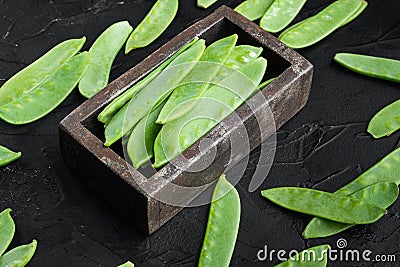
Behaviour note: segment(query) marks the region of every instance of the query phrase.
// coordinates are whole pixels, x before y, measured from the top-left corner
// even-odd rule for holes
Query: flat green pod
[[[247,0],[238,5],[234,10],[248,19],[252,21],[256,20],[262,17],[274,1],[275,0]]]
[[[153,6],[149,12],[142,21],[135,29],[130,36],[126,44],[125,54],[128,54],[131,50],[139,48],[144,47],[150,44],[161,35],[174,19],[177,13],[179,1],[177,0],[158,0]]]
[[[306,2],[306,0],[275,0],[270,6],[262,17],[260,21],[260,27],[269,32],[275,33],[280,31],[290,24],[300,11]]]
[[[393,103],[387,106],[381,110],[373,117],[368,126],[368,132],[375,138],[379,138],[383,137],[388,136],[397,131],[400,130],[400,100],[398,100]]]
[[[85,42],[86,38],[84,37],[80,39],[73,39],[67,40],[57,45],[31,64],[20,71],[4,83],[0,89],[0,106],[7,104],[20,98],[34,89],[40,84],[44,82],[52,74],[64,63],[76,54],[82,47]]]
[[[198,264],[199,267],[206,267],[213,266],[224,267],[229,265],[235,246],[240,220],[241,207],[239,194],[233,186],[226,179],[224,174],[219,179],[213,193],[212,202],[211,202],[207,226],[202,248]]]
[[[315,247],[309,248],[297,254],[288,260],[277,265],[274,267],[310,267],[308,266],[317,267],[325,267],[327,266],[328,258],[328,251],[332,248],[328,245],[321,245]]]
[[[121,21],[109,26],[94,42],[89,51],[91,56],[88,67],[79,83],[79,90],[82,95],[87,98],[90,98],[102,89],[108,84],[110,71],[114,60],[119,51],[126,41],[133,29],[127,21]]]
[[[0,147],[0,167],[3,166],[4,166],[18,159],[22,156],[22,153],[20,152],[14,152],[5,147],[1,146]],[[0,254],[1,256],[1,252]]]
[[[0,230],[1,228],[0,235],[0,258],[7,249],[11,242],[14,236],[15,232],[15,225],[13,220],[10,214],[11,210],[9,208],[0,213]]]
[[[24,267],[30,261],[34,254],[37,246],[37,241],[33,239],[32,243],[25,245],[20,246],[13,249],[6,253],[0,257],[0,267]]]
[[[18,125],[30,123],[39,119],[46,115],[58,106],[72,91],[78,83],[86,69],[90,58],[89,53],[85,52],[73,57],[62,65],[42,83],[29,91],[25,92],[17,98],[12,101],[0,106],[0,118],[9,123]]]
[[[219,0],[197,0],[197,6],[202,8],[206,8],[205,9],[209,7],[218,1]]]
[[[357,11],[362,4],[363,0],[337,0],[317,14],[307,19],[303,22],[293,25],[288,31],[284,31],[279,37],[280,42],[281,41],[291,48],[303,48],[316,43],[324,38],[341,26]]]
[[[386,213],[385,209],[365,201],[350,197],[342,196],[307,188],[289,187],[281,187],[264,190],[261,192],[263,197],[264,197],[278,205],[290,210],[338,222],[350,224],[367,224],[372,223],[380,219]]]

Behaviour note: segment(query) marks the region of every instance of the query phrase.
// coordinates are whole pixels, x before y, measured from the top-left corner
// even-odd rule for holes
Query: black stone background
[[[28,243],[35,237],[40,245],[29,266],[114,266],[131,259],[137,266],[196,266],[208,217],[208,206],[185,209],[166,225],[150,237],[136,231],[126,219],[74,177],[63,163],[59,150],[57,124],[69,113],[83,102],[84,98],[75,90],[65,102],[43,119],[25,126],[13,126],[0,121],[0,143],[23,153],[22,159],[0,169],[0,208],[12,207],[17,229],[12,246]],[[336,52],[354,52],[400,59],[400,2],[396,0],[371,0],[367,9],[357,20],[339,30],[318,44],[298,51],[315,65],[312,90],[307,106],[278,132],[278,146],[274,164],[261,189],[279,186],[304,186],[331,191],[335,190],[353,179],[399,145],[399,134],[376,141],[366,133],[367,123],[377,111],[400,97],[399,84],[361,76],[346,70],[331,60]],[[86,50],[106,27],[117,21],[128,20],[135,27],[155,2],[148,0],[129,1],[125,0],[48,0],[0,0],[0,77],[2,82],[37,58],[56,44],[68,38],[87,37]],[[300,234],[310,217],[282,209],[261,198],[259,190],[251,194],[247,190],[249,180],[258,158],[258,151],[252,152],[246,175],[237,186],[242,202],[242,213],[239,235],[231,262],[231,266],[271,266],[272,262],[261,262],[256,259],[257,252],[266,245],[271,249],[301,250],[309,246],[328,243],[335,249],[338,238],[346,238],[349,249],[370,249],[375,254],[396,254],[397,262],[386,266],[400,266],[400,201],[396,202],[379,222],[366,226],[359,226],[333,237],[309,241],[302,240]],[[241,0],[221,1],[206,10],[197,8],[194,0],[181,0],[177,17],[164,34],[153,44],[124,56],[119,53],[110,76],[114,79],[136,64],[189,25],[205,16],[223,3],[234,8]],[[333,0],[309,0],[295,22],[316,13]],[[385,266],[381,263],[368,263],[332,262],[329,266]]]

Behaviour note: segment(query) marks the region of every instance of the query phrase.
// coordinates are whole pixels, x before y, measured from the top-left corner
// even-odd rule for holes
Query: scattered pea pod
[[[198,41],[197,37],[192,41],[185,45],[160,65],[148,75],[136,84],[115,99],[98,115],[98,119],[100,122],[107,123],[124,105],[130,101],[133,96],[145,86],[162,72],[174,59],[193,45]]]
[[[306,2],[306,0],[275,0],[267,10],[260,20],[260,27],[267,31],[275,33],[280,31],[286,27],[297,15]]]
[[[292,258],[294,259],[290,259],[275,266],[276,267],[291,267],[306,266],[319,267],[323,267],[327,266],[328,258],[328,251],[330,250],[330,246],[328,245],[322,245],[310,248],[309,248],[297,254]]]
[[[219,0],[197,0],[197,6],[200,7],[207,9],[205,8],[207,8],[218,1]]]
[[[373,204],[382,208],[387,208],[393,204],[398,197],[399,193],[399,189],[397,184],[389,182],[384,182],[380,183],[376,183],[361,189],[350,195],[350,196],[358,199],[367,201]],[[303,232],[303,237],[307,239],[312,238],[317,238],[330,236],[341,232],[350,228],[356,224],[347,224],[331,221],[326,219],[318,218],[313,218]]]
[[[3,166],[4,166],[18,159],[22,156],[22,153],[20,152],[14,152],[2,146],[0,146],[0,167]],[[1,252],[0,254],[1,256]]]
[[[379,138],[383,137],[388,136],[397,131],[400,130],[400,100],[397,100],[380,111],[373,117],[368,126],[368,132],[375,138]]]
[[[177,13],[179,1],[177,0],[158,0],[151,9],[140,24],[137,26],[130,36],[126,44],[125,54],[128,54],[131,50],[147,46],[160,36],[169,25],[175,17]]]
[[[307,214],[334,221],[350,224],[367,224],[375,222],[379,219],[386,213],[385,209],[365,201],[350,197],[342,196],[307,188],[287,187],[283,187],[279,188],[275,188],[262,191],[262,196],[278,205],[288,209],[302,213]]]
[[[23,97],[44,81],[64,63],[78,52],[86,41],[85,37],[78,39],[71,39],[60,43],[34,62],[16,74],[3,84],[0,90],[0,106],[6,104]]]
[[[400,60],[396,60],[378,57],[346,53],[339,53],[335,55],[334,60],[343,66],[355,72],[368,76],[392,81],[396,82],[400,82]]]
[[[192,68],[201,56],[205,48],[205,40],[200,40],[173,60],[170,64],[170,66],[161,73],[130,100],[107,124],[105,128],[105,136],[106,140],[104,145],[109,146],[121,138],[126,133],[131,130],[140,119],[153,109],[154,109],[165,100],[171,92],[181,81]]]
[[[123,264],[118,266],[119,267],[134,267],[134,264],[131,262],[129,261]]]
[[[236,190],[226,179],[223,174],[219,179],[213,193],[205,236],[198,264],[199,267],[203,267],[216,266],[220,267],[229,266],[230,260],[233,253],[239,227],[241,208],[239,195]]]
[[[248,19],[252,21],[256,20],[262,17],[274,1],[275,0],[247,0],[238,5],[234,10]]]
[[[125,42],[132,30],[132,28],[128,21],[122,21],[114,24],[109,27],[98,37],[89,50],[91,57],[86,71],[79,83],[79,90],[81,94],[87,98],[90,98],[108,84],[109,76],[112,64],[117,54]]]
[[[62,65],[42,83],[10,102],[1,106],[0,107],[0,118],[12,124],[17,124],[17,125],[29,123],[39,119],[46,115],[58,106],[72,91],[75,88],[87,67],[90,57],[86,51],[73,57]]]
[[[0,213],[0,258],[6,250],[10,244],[13,238],[15,231],[15,225],[13,220],[10,214],[11,210],[12,209],[7,209]]]
[[[183,116],[175,120],[165,124],[158,135],[155,142],[154,149],[155,161],[153,165],[156,168],[161,167],[176,157],[182,152],[193,144],[204,135],[213,128],[227,116],[240,106],[245,100],[257,90],[257,86],[263,78],[267,65],[267,61],[261,57],[251,61],[227,77],[218,84],[211,87],[207,90],[197,102],[195,107]]]
[[[0,267],[11,267],[9,266],[18,267],[22,267],[24,266],[30,261],[34,254],[37,246],[37,241],[33,239],[32,243],[25,245],[20,246],[13,249],[6,253],[0,257]]]
[[[294,25],[280,35],[279,39],[288,46],[292,48],[303,48],[314,44],[327,36],[345,23],[362,6],[363,0],[337,0],[326,8],[324,9],[316,15]]]

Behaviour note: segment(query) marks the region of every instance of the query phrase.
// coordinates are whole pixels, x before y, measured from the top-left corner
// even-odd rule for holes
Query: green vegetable
[[[394,203],[397,198],[399,194],[399,189],[397,184],[389,182],[382,182],[380,183],[376,183],[361,189],[350,195],[352,197],[362,200],[366,201],[382,208],[387,208]],[[313,218],[303,232],[303,237],[307,239],[310,238],[317,238],[330,236],[341,232],[354,226],[354,224],[347,224],[331,221],[326,219],[318,218]]]
[[[78,39],[73,39],[62,42],[53,48],[41,57],[6,81],[0,89],[0,106],[1,106],[22,98],[36,88],[40,84],[44,82],[51,75],[64,63],[78,52],[86,41],[85,37]]]
[[[22,153],[20,152],[14,152],[2,146],[0,146],[0,167],[3,166],[4,166],[18,159],[22,156]],[[1,226],[0,228],[1,230]],[[1,252],[0,254],[1,256]]]
[[[147,46],[160,36],[169,25],[175,17],[178,9],[179,0],[158,0],[154,5],[146,16],[143,20],[135,29],[130,36],[126,44],[125,54],[128,54],[131,50]]]
[[[260,26],[267,31],[275,33],[280,31],[286,27],[297,15],[306,2],[306,0],[275,0],[267,10],[263,16],[260,21]]]
[[[25,245],[20,246],[13,249],[6,253],[2,256],[0,258],[0,267],[22,267],[24,266],[30,261],[34,254],[37,246],[37,241],[33,239],[32,243]]]
[[[93,96],[108,84],[109,76],[112,64],[117,54],[125,42],[132,30],[132,28],[127,21],[122,21],[114,24],[107,28],[95,41],[89,51],[91,56],[87,70],[79,83],[79,90],[82,95],[88,98]]]
[[[216,266],[220,267],[229,266],[230,260],[233,253],[239,227],[240,217],[240,200],[239,195],[236,190],[226,179],[222,174],[214,190],[208,220],[206,232],[199,260],[198,266],[203,267]]]
[[[175,58],[165,70],[147,85],[131,99],[131,101],[122,108],[107,124],[105,130],[105,135],[106,139],[105,146],[109,146],[121,138],[126,133],[131,130],[134,125],[145,115],[164,101],[172,91],[190,71],[201,56],[205,48],[205,40],[200,40],[191,47]]]
[[[348,18],[342,23],[341,27],[346,25],[347,24],[351,22],[361,14],[365,9],[368,5],[368,3],[367,2],[363,0],[361,6]]]
[[[15,231],[15,225],[13,220],[10,214],[11,210],[12,209],[7,209],[0,213],[0,258],[6,250],[10,244],[13,238]]]
[[[297,254],[292,258],[288,260],[277,265],[275,266],[278,267],[295,267],[302,266],[306,267],[310,266],[315,267],[323,267],[327,266],[328,258],[328,251],[332,248],[328,245],[321,245],[315,247],[309,248]]]
[[[396,60],[378,57],[346,53],[339,53],[335,55],[334,60],[343,66],[355,72],[368,76],[392,81],[396,82],[400,82],[400,71],[399,73],[400,65],[400,61]]]
[[[16,98],[12,101],[0,106],[0,118],[12,124],[24,124],[32,122],[41,118],[46,115],[58,106],[72,91],[76,86],[86,69],[90,58],[88,53],[84,52],[70,59],[62,65],[53,73],[49,76],[47,80]]]
[[[292,48],[303,48],[311,45],[321,40],[340,27],[356,12],[362,5],[363,0],[337,0],[319,13],[318,14],[290,27],[289,29],[284,31],[279,37],[279,39],[288,46]]]
[[[197,0],[197,6],[200,7],[205,8],[205,9],[212,5],[213,4],[219,0]]]
[[[400,100],[397,100],[380,111],[373,117],[369,124],[368,128],[368,132],[375,138],[379,138],[383,137],[388,136],[400,129]]]
[[[257,86],[263,78],[267,65],[267,61],[263,58],[258,58],[251,61],[221,81],[219,85],[215,85],[209,88],[196,103],[195,107],[183,116],[175,120],[165,124],[156,138],[154,149],[155,159],[154,167],[159,168],[167,163],[193,144],[236,109],[249,97],[257,90]]]
[[[238,5],[234,10],[248,19],[252,21],[256,20],[262,17],[274,1],[275,0],[247,0]]]
[[[129,261],[123,264],[118,266],[119,267],[134,267],[134,264],[131,262]]]
[[[351,224],[367,224],[375,222],[383,216],[386,211],[385,209],[365,201],[350,197],[342,196],[307,188],[285,187],[275,188],[262,191],[262,196],[279,205],[288,209],[306,214],[312,215],[334,221]]]
[[[197,37],[192,41],[185,45],[170,57],[144,78],[122,94],[115,99],[98,115],[98,119],[100,122],[107,123],[124,105],[130,101],[133,96],[145,86],[162,72],[174,59],[193,45],[198,41]]]

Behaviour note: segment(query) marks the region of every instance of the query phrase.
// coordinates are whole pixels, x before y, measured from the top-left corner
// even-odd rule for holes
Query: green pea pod
[[[213,193],[205,236],[198,264],[199,267],[203,267],[216,266],[220,267],[229,266],[230,260],[233,253],[239,227],[241,208],[239,195],[235,188],[226,180],[225,175],[222,175],[219,179]]]
[[[209,88],[196,103],[195,107],[183,116],[175,120],[165,124],[156,138],[154,149],[155,161],[153,165],[156,168],[161,167],[176,157],[182,152],[193,144],[204,135],[235,110],[249,97],[257,90],[257,86],[264,76],[267,65],[267,61],[263,58],[258,58],[251,61],[221,81],[220,83]]]
[[[81,94],[87,98],[90,98],[98,92],[108,84],[109,76],[112,64],[117,54],[133,30],[128,21],[122,21],[114,24],[107,28],[95,41],[89,51],[91,57],[86,71],[79,83],[79,90]]]
[[[205,8],[207,8],[218,1],[219,0],[197,0],[197,6],[199,7],[207,9]]]
[[[368,76],[392,81],[396,82],[400,82],[400,75],[399,71],[400,67],[400,60],[396,60],[378,57],[346,53],[339,53],[335,55],[334,60],[346,68],[358,73]]]
[[[368,126],[368,132],[375,138],[379,138],[383,137],[388,136],[397,131],[400,130],[400,100],[397,100],[380,111],[373,117]]]
[[[345,22],[357,11],[362,4],[363,0],[337,0],[316,15],[307,19],[303,22],[301,22],[289,28],[291,29],[283,32],[279,37],[279,39],[288,46],[292,48],[303,48],[316,43],[324,38],[341,26]]]
[[[217,41],[207,47],[198,62],[191,71],[182,81],[182,84],[176,87],[172,93],[160,114],[157,123],[164,124],[177,118],[180,117],[189,111],[193,106],[197,97],[199,97],[206,88],[214,81],[217,74],[221,67],[234,49],[238,36],[235,34]]]
[[[7,209],[0,213],[0,258],[6,250],[10,244],[13,238],[15,231],[15,225],[13,220],[10,214],[11,210],[12,209]]]
[[[172,61],[171,66],[167,68],[132,98],[129,103],[124,106],[110,121],[105,128],[105,135],[106,141],[104,145],[109,146],[121,138],[126,133],[130,131],[141,118],[164,101],[172,91],[190,71],[201,56],[205,48],[205,40],[200,40]]]
[[[279,188],[275,188],[262,191],[262,196],[278,205],[288,209],[302,213],[307,214],[334,221],[350,224],[367,224],[372,223],[380,219],[386,213],[385,209],[365,201],[350,197],[342,196],[307,188],[287,187],[283,187]]]
[[[130,36],[126,44],[125,54],[128,54],[131,50],[147,46],[160,36],[169,25],[175,17],[177,13],[179,1],[177,0],[158,0],[154,5],[146,16],[143,20],[135,29]]]
[[[356,10],[355,11],[352,15],[343,22],[341,26],[342,27],[351,22],[359,16],[365,9],[368,5],[369,4],[365,1],[362,1],[362,3],[360,7]]]
[[[62,65],[46,80],[42,83],[19,97],[8,103],[0,106],[0,118],[12,124],[17,124],[17,125],[29,123],[39,119],[46,115],[58,106],[72,91],[75,88],[87,67],[90,57],[87,52],[84,52],[70,59]]]
[[[275,0],[267,10],[260,20],[260,27],[269,32],[275,33],[280,31],[290,24],[292,20],[296,17],[306,2],[306,0]]]
[[[0,167],[3,166],[4,166],[18,159],[22,156],[22,153],[20,152],[14,152],[2,146],[0,146]]]
[[[328,258],[328,251],[332,248],[328,245],[321,245],[315,247],[309,248],[297,254],[288,260],[277,265],[274,267],[299,267],[303,266],[305,267],[309,266],[316,267],[323,267],[327,266]]]
[[[0,90],[0,106],[12,102],[21,98],[28,94],[40,84],[46,80],[52,74],[64,63],[78,52],[82,47],[85,42],[86,38],[84,37],[80,39],[71,39],[60,43],[34,62],[16,74],[3,84]]]
[[[382,208],[387,208],[393,204],[398,197],[399,193],[399,189],[397,184],[389,182],[383,182],[381,183],[376,183],[361,189],[350,195],[352,197],[362,200],[366,201]],[[318,218],[314,218],[307,226],[303,232],[303,237],[307,239],[312,238],[317,238],[330,236],[341,232],[350,228],[356,224],[348,224],[331,221],[326,219]]]
[[[131,262],[129,261],[123,264],[118,266],[119,267],[134,267],[134,264]]]
[[[2,256],[0,258],[0,267],[23,267],[30,261],[34,254],[37,246],[37,241],[33,239],[32,243],[25,245],[20,246],[13,249],[6,253]]]
[[[100,122],[107,123],[124,105],[130,101],[133,96],[145,86],[162,72],[174,59],[193,45],[200,39],[196,37],[194,40],[184,46],[175,53],[144,78],[140,81],[115,99],[98,115],[98,119]]]
[[[275,0],[247,0],[238,5],[234,10],[248,19],[252,21],[256,20],[262,17],[274,1]]]
[[[154,110],[150,112],[150,114],[142,118],[133,129],[131,134],[130,134],[126,149],[133,166],[137,169],[145,163],[149,161],[153,157],[153,153],[154,141],[162,126],[162,125],[156,123],[157,118],[164,104],[162,104]]]

